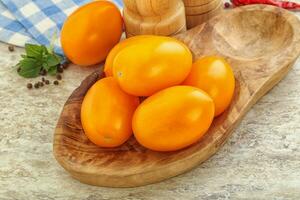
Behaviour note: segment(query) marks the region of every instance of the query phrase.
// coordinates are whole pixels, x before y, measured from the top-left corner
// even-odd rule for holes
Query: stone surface
[[[62,81],[59,86],[52,85],[36,90],[27,90],[26,83],[40,80],[40,78],[28,80],[20,77],[12,67],[18,60],[23,50],[19,49],[12,53],[7,51],[7,45],[0,43],[0,162],[0,200],[21,200],[25,199],[58,200],[109,200],[120,199],[131,200],[166,199],[170,200],[181,199],[286,199],[296,200],[300,198],[300,117],[300,60],[285,78],[253,107],[235,131],[230,139],[220,151],[206,162],[189,172],[171,179],[155,184],[136,188],[122,189],[96,187],[82,184],[73,179],[69,175],[55,160],[52,153],[52,146],[53,132],[63,104],[71,93],[87,75],[98,67],[84,68],[72,66],[64,72]]]

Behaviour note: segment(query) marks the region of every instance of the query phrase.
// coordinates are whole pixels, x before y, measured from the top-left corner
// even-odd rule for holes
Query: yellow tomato
[[[222,58],[214,56],[208,56],[210,57],[205,57],[198,60],[194,63],[191,71],[184,83],[185,85],[189,85],[197,87],[205,91],[211,96],[214,101],[215,105],[215,116],[217,116],[224,112],[226,108],[230,105],[234,92],[235,84],[235,80],[233,72],[229,64]]]
[[[150,37],[152,36],[144,35],[141,35],[137,36],[131,37],[120,42],[110,51],[106,59],[105,64],[104,71],[106,76],[113,76],[113,62],[117,54],[124,48],[128,47],[128,46],[136,44],[139,40],[145,38]]]
[[[124,143],[132,134],[132,126],[131,128],[132,117],[135,110],[139,103],[139,99],[122,91],[119,86],[116,80],[112,77],[107,77],[109,78],[104,78],[96,82],[89,90],[84,98],[81,109],[81,118],[82,126],[86,135],[93,143],[102,147],[115,147],[120,145]]]
[[[138,142],[147,148],[158,151],[172,151],[181,149],[190,145],[198,141],[210,127],[214,117],[214,104],[212,98],[203,91],[195,87],[187,86],[174,86],[163,90],[149,97],[144,101],[140,105],[136,110],[133,117],[132,126],[134,134]]]
[[[65,54],[73,63],[85,66],[103,62],[110,50],[117,44],[121,37],[123,21],[119,9],[114,4],[108,1],[102,1],[98,0],[87,4],[81,7],[69,16],[63,26],[61,33],[61,41],[63,50]]]
[[[138,42],[132,41],[133,44],[129,45],[125,48],[121,49],[113,61],[113,76],[116,77],[122,89],[130,94],[138,96],[149,96],[162,89],[182,83],[189,73],[192,65],[192,55],[187,46],[181,42],[173,38],[160,36],[150,36],[146,38],[141,38]]]

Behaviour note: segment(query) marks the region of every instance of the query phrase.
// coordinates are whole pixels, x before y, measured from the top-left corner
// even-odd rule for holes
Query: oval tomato
[[[134,113],[132,125],[134,134],[138,142],[145,147],[158,151],[172,151],[184,148],[198,141],[210,127],[214,117],[214,104],[212,99],[203,91],[197,88],[189,86],[175,86],[163,90],[149,97],[141,103]]]
[[[65,54],[73,63],[84,66],[91,65],[102,62],[106,57],[109,52],[119,41],[122,33],[122,27],[123,21],[119,9],[112,3],[108,1],[95,1],[81,7],[68,17],[63,26],[61,33],[61,41],[63,50]]]
[[[106,76],[113,76],[113,62],[116,56],[120,51],[121,50],[131,45],[133,45],[140,41],[138,40],[145,38],[150,37],[152,36],[144,35],[141,35],[137,36],[131,37],[120,42],[115,46],[114,47],[109,53],[106,59],[105,64],[104,71]]]
[[[215,116],[217,116],[224,112],[229,105],[232,99],[234,92],[235,84],[235,80],[233,72],[229,64],[222,58],[214,56],[210,56],[199,59],[195,62],[189,75],[183,84],[197,87],[203,90],[209,94],[214,101],[215,105]]]
[[[179,84],[185,79],[191,70],[192,62],[192,55],[186,45],[179,41],[173,38],[160,36],[149,36],[149,37],[141,39],[137,42],[119,51],[113,62],[113,74],[117,79],[122,89],[130,94],[138,96],[149,96],[162,89]]]
[[[120,88],[116,80],[112,77],[108,77],[100,80],[95,83],[88,91],[83,101],[81,109],[81,118],[82,126],[87,137],[95,144],[102,147],[115,147],[120,145],[124,143],[132,134],[132,130],[131,126],[132,118],[134,112],[139,103],[139,99],[124,92]]]

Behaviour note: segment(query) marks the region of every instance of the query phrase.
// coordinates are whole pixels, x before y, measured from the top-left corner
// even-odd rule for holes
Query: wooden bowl
[[[144,185],[164,180],[185,172],[198,165],[210,157],[226,142],[233,130],[239,123],[252,105],[284,77],[298,57],[300,52],[300,23],[297,17],[285,10],[271,6],[259,5],[254,5],[234,9],[215,18],[204,24],[177,36],[181,40],[189,46],[193,53],[195,59],[207,55],[217,55],[225,57],[233,68],[236,79],[236,87],[234,97],[230,108],[215,120],[209,130],[202,139],[190,147],[174,152],[162,153],[149,150],[140,146],[133,137],[121,147],[108,149],[97,147],[87,139],[83,131],[80,120],[80,108],[84,95],[94,82],[103,76],[101,70],[93,73],[83,81],[80,87],[75,90],[66,103],[60,117],[55,131],[53,149],[55,157],[60,164],[75,178],[84,183],[100,186],[121,187],[131,187]]]

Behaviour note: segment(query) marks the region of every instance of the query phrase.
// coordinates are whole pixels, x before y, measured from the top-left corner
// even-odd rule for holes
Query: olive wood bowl
[[[84,183],[100,186],[119,187],[133,187],[158,182],[185,172],[200,164],[215,154],[231,135],[232,131],[239,123],[250,108],[265,94],[285,76],[300,54],[300,23],[296,16],[285,10],[267,5],[253,5],[234,9],[212,19],[207,22],[175,37],[184,42],[192,51],[195,59],[208,55],[217,55],[225,57],[233,68],[236,80],[236,85],[234,97],[230,107],[220,116],[215,119],[211,127],[202,139],[193,145],[179,151],[162,153],[149,150],[139,145],[133,137],[119,148],[100,148],[89,141],[85,135],[81,125],[80,116],[81,103],[86,92],[97,80],[103,77],[103,73],[99,70],[88,76],[69,98],[65,104],[55,131],[53,149],[56,160],[76,179]]]

